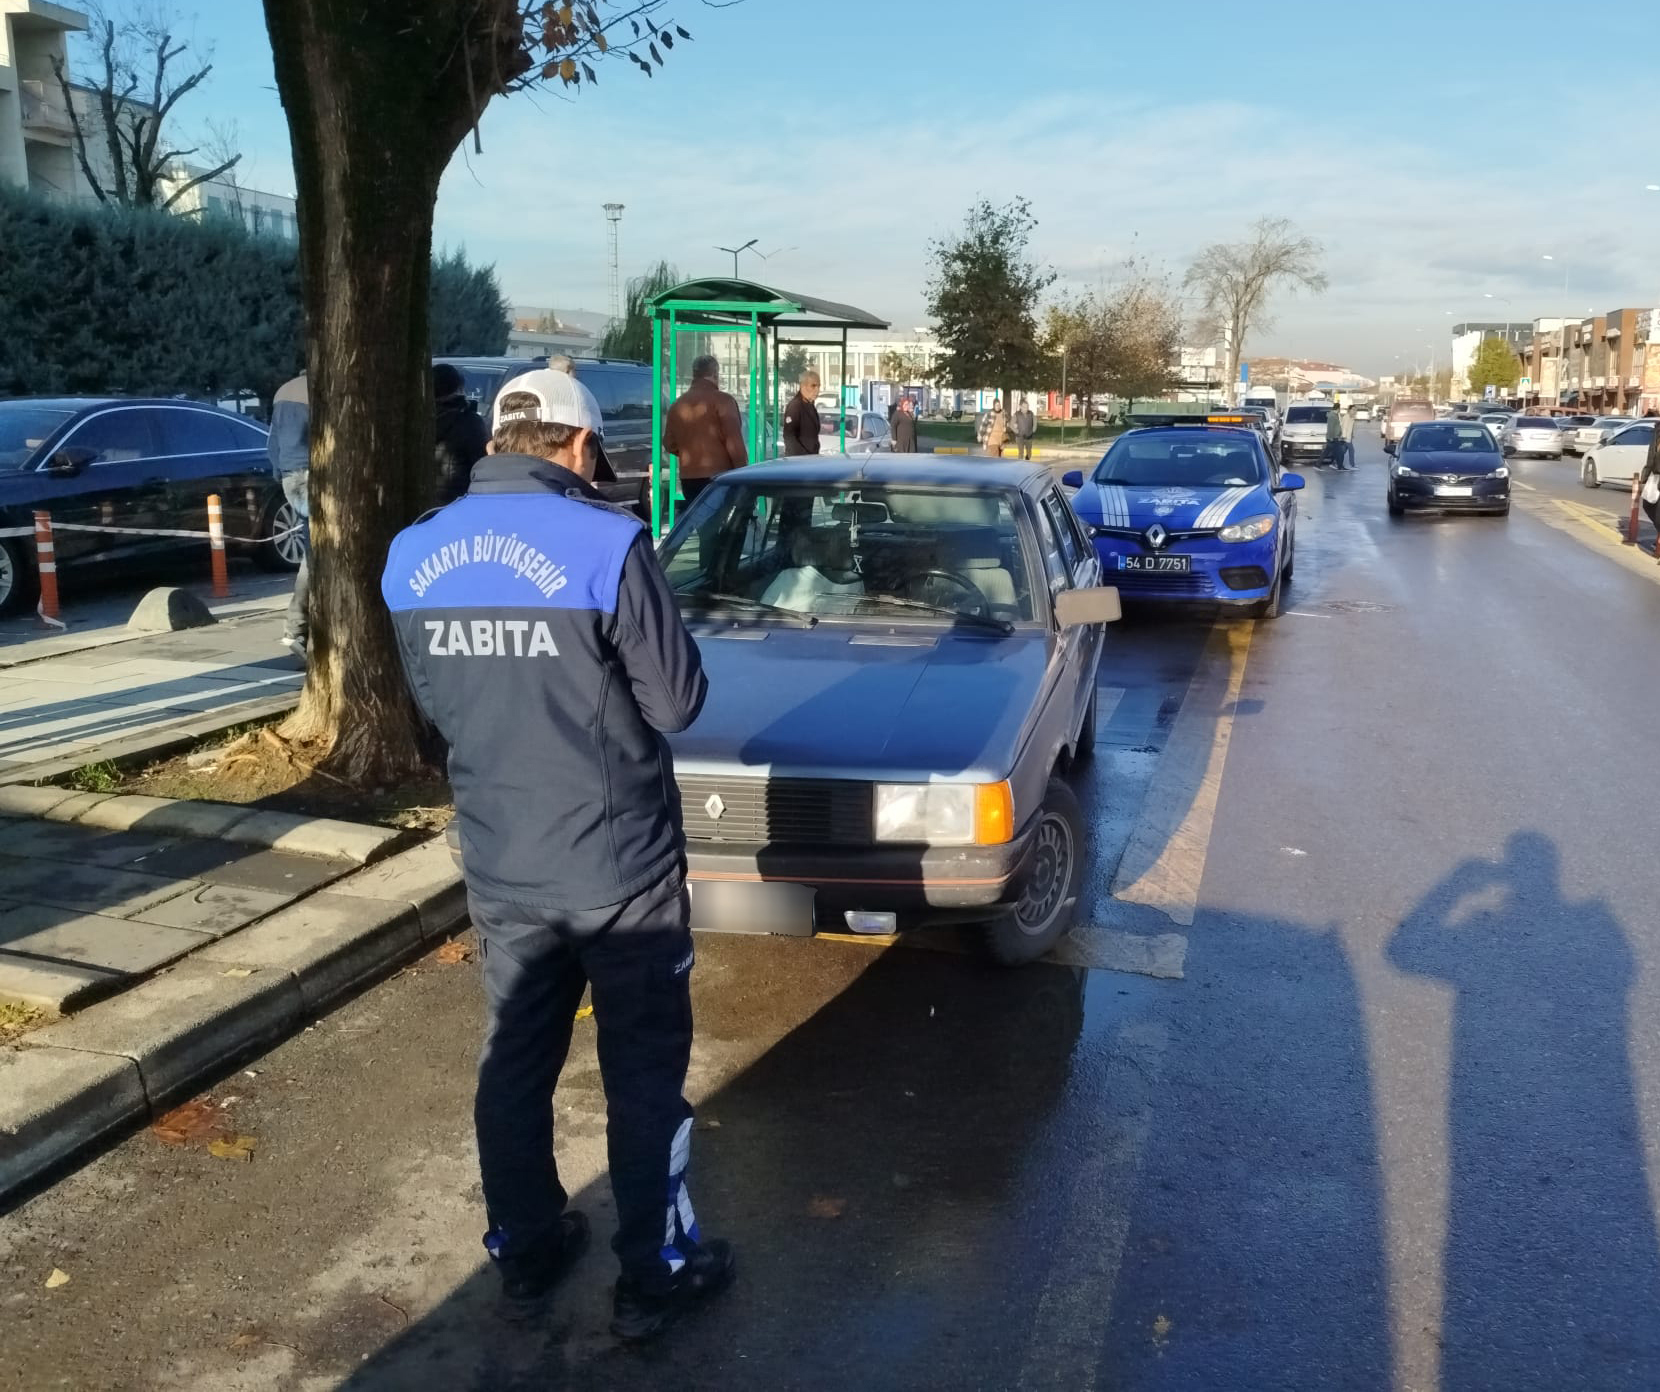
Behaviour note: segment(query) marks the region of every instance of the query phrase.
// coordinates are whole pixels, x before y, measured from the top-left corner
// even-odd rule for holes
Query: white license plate
[[[1473,497],[1473,487],[1467,486],[1450,486],[1444,485],[1436,487],[1434,491],[1436,496],[1447,497]]]

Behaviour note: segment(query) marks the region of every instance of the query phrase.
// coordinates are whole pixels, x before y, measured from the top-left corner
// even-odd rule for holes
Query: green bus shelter
[[[679,347],[682,335],[739,335],[747,339],[747,445],[750,461],[774,458],[778,452],[778,401],[780,352],[785,346],[835,347],[839,336],[843,386],[847,381],[847,337],[850,330],[886,330],[890,323],[856,307],[734,278],[714,277],[685,282],[660,293],[652,300],[654,393],[651,481],[652,530],[655,537],[674,524],[677,503],[682,501],[677,459],[671,457],[665,490],[662,439],[665,414],[678,389]],[[841,415],[842,444],[845,449],[846,405],[844,396]],[[793,332],[817,337],[789,336]]]

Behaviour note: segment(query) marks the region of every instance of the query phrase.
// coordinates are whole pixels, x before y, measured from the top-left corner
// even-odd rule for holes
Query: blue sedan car
[[[1211,601],[1250,609],[1255,617],[1273,618],[1279,611],[1283,588],[1293,573],[1297,491],[1305,485],[1301,475],[1281,471],[1256,431],[1235,415],[1198,418],[1191,424],[1167,424],[1129,431],[1115,441],[1087,481],[1081,473],[1068,474],[1062,481],[1078,489],[1072,505],[1088,528],[1103,568],[1103,582],[1117,587],[1125,598],[1167,601]]]

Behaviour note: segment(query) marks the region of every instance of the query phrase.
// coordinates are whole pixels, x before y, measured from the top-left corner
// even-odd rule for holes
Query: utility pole
[[[609,260],[608,277],[609,311],[613,321],[620,321],[622,316],[619,262],[619,230],[624,204],[609,202],[602,205],[608,221],[608,246]]]

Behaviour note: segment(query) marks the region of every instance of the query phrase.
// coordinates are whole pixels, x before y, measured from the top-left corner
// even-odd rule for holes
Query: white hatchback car
[[[1598,488],[1608,482],[1628,487],[1640,473],[1647,459],[1655,427],[1655,421],[1645,420],[1632,423],[1586,453],[1581,467],[1581,480],[1586,488]]]
[[[1500,429],[1499,440],[1502,449],[1507,454],[1561,459],[1563,454],[1562,432],[1551,418],[1546,417],[1516,416]]]

